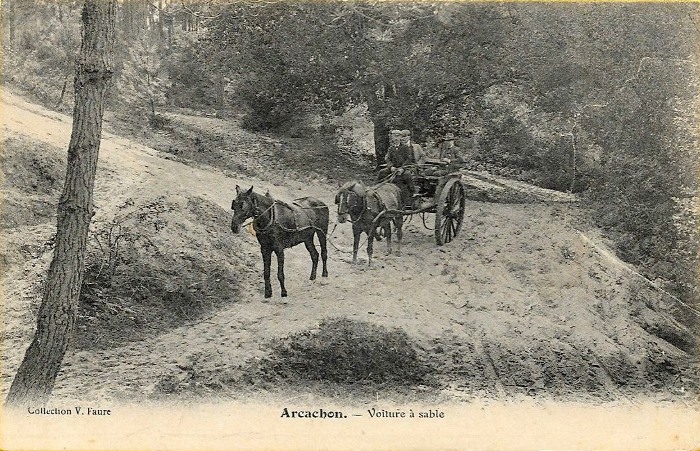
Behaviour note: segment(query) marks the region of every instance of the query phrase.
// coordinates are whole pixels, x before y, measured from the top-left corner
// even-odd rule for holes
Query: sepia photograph
[[[700,175],[700,2],[537,2],[290,0],[3,0],[0,98],[1,136],[0,255],[1,337],[0,366],[0,448],[7,450],[460,449],[479,450],[700,449],[700,205],[697,198]]]

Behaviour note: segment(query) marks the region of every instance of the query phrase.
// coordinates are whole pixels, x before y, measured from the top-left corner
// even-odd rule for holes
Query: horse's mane
[[[281,206],[285,207],[290,210],[292,210],[296,207],[300,207],[299,201],[303,201],[311,198],[305,197],[295,199],[291,201],[286,201],[280,200],[272,196],[269,190],[267,190],[264,195],[260,193],[253,191],[250,194],[250,196],[254,196],[255,200],[259,203],[264,203],[265,205],[272,204]]]
[[[250,192],[246,194],[249,198],[251,198],[260,205],[264,205],[266,206],[272,203],[276,203],[280,202],[273,199],[269,192],[269,190],[265,195],[254,191],[250,191]]]
[[[253,195],[256,199],[257,200],[265,199],[270,200],[274,200],[270,194],[269,193],[263,194],[253,191],[251,194],[252,197]]]
[[[251,194],[255,195],[259,203],[262,199],[266,203],[271,203],[276,205],[280,205],[289,209],[293,209],[292,205],[295,202],[287,202],[277,199],[270,194],[268,189],[264,195],[259,193],[254,192]]]
[[[366,188],[362,182],[354,180],[356,181],[351,181],[344,184],[339,190],[339,192],[350,191],[354,193],[359,196],[364,196],[366,193]]]

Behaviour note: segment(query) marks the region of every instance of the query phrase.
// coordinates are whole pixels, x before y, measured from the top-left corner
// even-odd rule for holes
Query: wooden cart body
[[[435,226],[434,230],[436,243],[440,245],[450,242],[461,231],[465,209],[465,189],[461,179],[459,168],[439,160],[427,160],[426,162],[405,166],[401,169],[410,176],[416,191],[413,201],[405,207],[404,214],[435,213]]]

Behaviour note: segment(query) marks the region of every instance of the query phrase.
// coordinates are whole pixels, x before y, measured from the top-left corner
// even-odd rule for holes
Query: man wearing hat
[[[461,150],[455,143],[455,137],[453,133],[449,132],[445,134],[445,135],[442,141],[439,145],[439,151],[440,153],[439,158],[442,160],[447,160],[452,163],[463,163],[464,161]]]
[[[405,171],[404,166],[420,163],[424,162],[425,156],[420,145],[411,143],[411,134],[409,130],[392,130],[390,133],[390,145],[386,155],[387,168],[379,172],[378,177],[381,180],[385,179],[389,174],[394,173],[393,182],[404,189],[408,194],[408,198],[404,200],[406,206],[410,205],[416,192],[416,188],[413,182],[411,173]],[[408,169],[409,172],[413,169]]]
[[[411,142],[411,134],[409,130],[392,130],[390,133],[390,146],[387,152],[386,159],[388,166],[397,168],[408,164],[419,163],[424,160],[424,154],[420,146]]]

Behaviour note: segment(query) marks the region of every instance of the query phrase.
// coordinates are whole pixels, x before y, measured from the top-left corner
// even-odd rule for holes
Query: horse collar
[[[375,191],[371,191],[371,195],[374,197],[377,202],[378,212],[379,213],[382,211],[383,203],[381,198],[377,192]],[[368,211],[371,215],[373,213],[371,208],[367,206],[367,201],[365,197],[364,204],[364,210]]]
[[[270,218],[267,224],[263,227],[258,229],[257,232],[264,232],[268,230],[273,224],[275,219],[275,210],[274,208],[276,201],[273,200],[272,204],[266,209],[259,213],[255,212],[255,216],[253,220],[254,224],[259,219],[266,213],[270,210]]]
[[[360,221],[365,211],[369,211],[369,210],[367,206],[367,196],[365,192],[365,195],[361,196],[357,196],[362,198],[362,209],[358,215],[357,214],[357,219],[353,220],[352,215],[351,213],[350,216],[350,222],[354,224]],[[349,209],[348,208],[348,213],[350,213]]]

